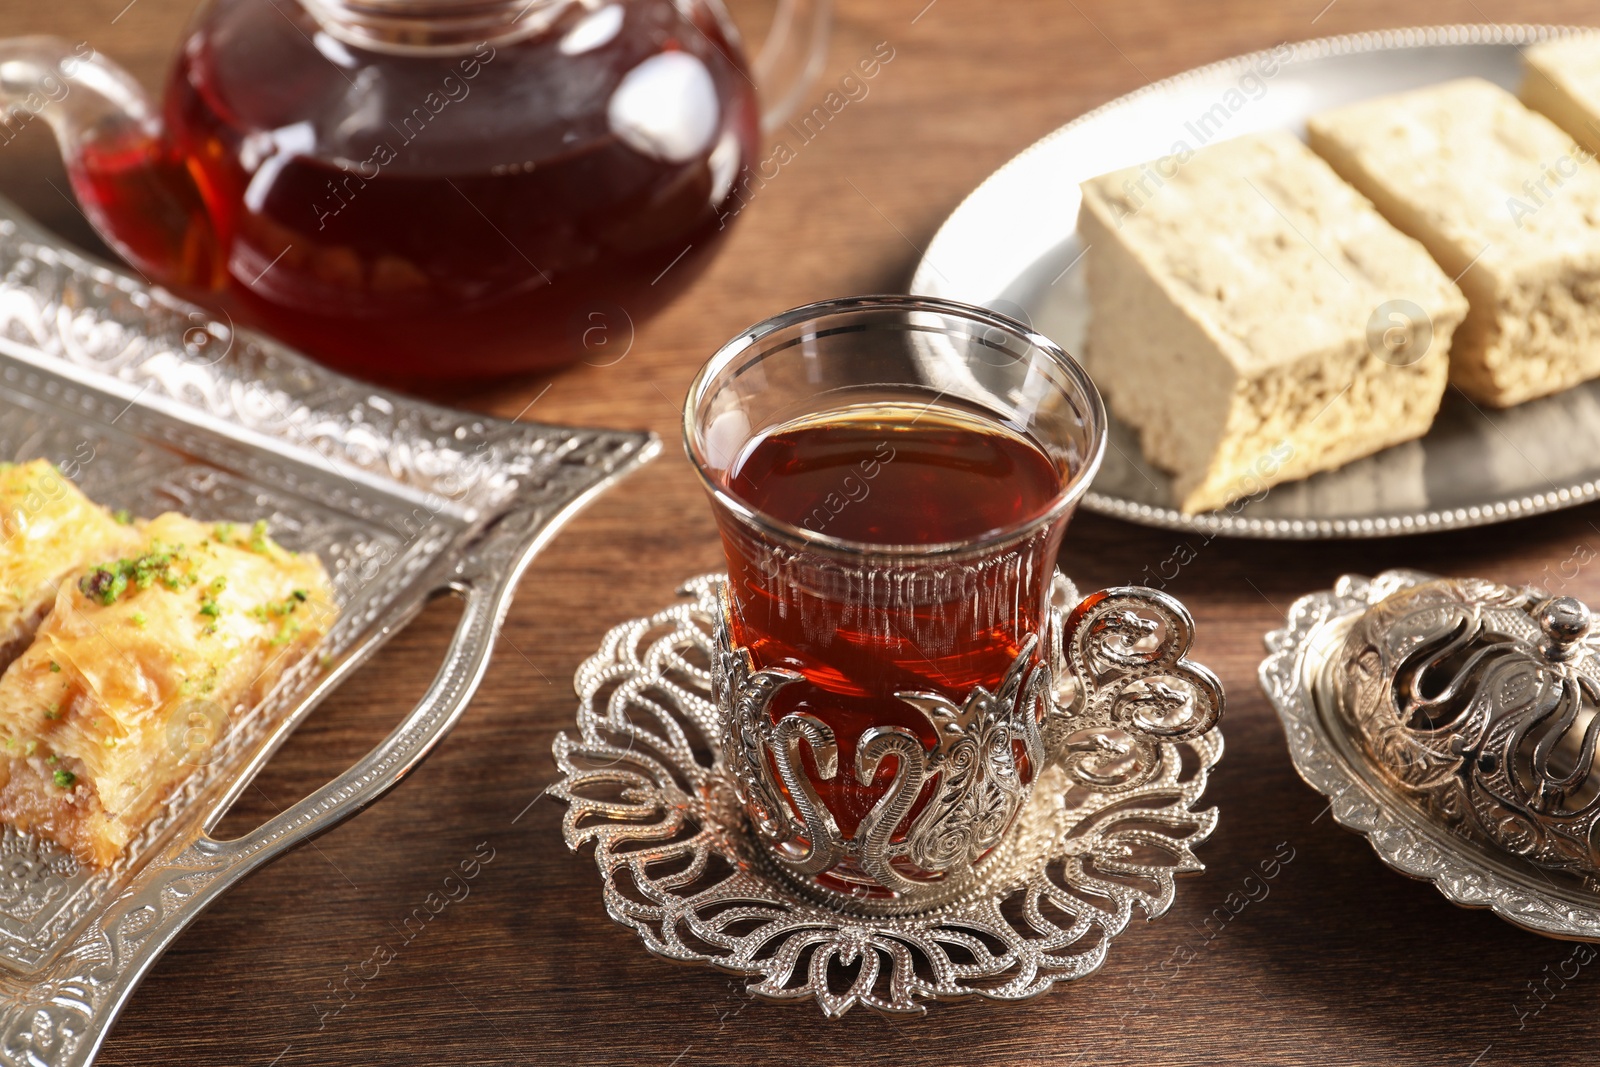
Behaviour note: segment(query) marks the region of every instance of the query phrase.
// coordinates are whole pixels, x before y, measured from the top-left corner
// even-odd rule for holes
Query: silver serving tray
[[[1434,884],[1447,899],[1461,906],[1487,909],[1517,926],[1549,937],[1600,942],[1600,886],[1583,877],[1550,871],[1440,824],[1391,786],[1343,725],[1336,704],[1336,679],[1329,677],[1347,633],[1368,609],[1395,592],[1435,577],[1418,571],[1392,570],[1371,579],[1354,575],[1341,576],[1333,589],[1301,597],[1291,606],[1286,627],[1266,635],[1268,655],[1260,667],[1259,680],[1283,724],[1294,765],[1301,778],[1326,798],[1337,823],[1364,836],[1382,861],[1398,872]]]
[[[1089,312],[1076,225],[1081,180],[1168,154],[1177,140],[1198,148],[1197,122],[1220,104],[1228,117],[1205,125],[1206,143],[1262,129],[1287,128],[1303,135],[1305,117],[1330,107],[1464,76],[1480,76],[1515,91],[1521,80],[1520,49],[1530,42],[1575,32],[1566,27],[1467,25],[1376,32],[1310,41],[1222,61],[1147,86],[1096,109],[1037,142],[982,183],[941,226],[916,270],[910,291],[980,304],[1025,320],[1071,351],[1080,351]],[[1334,471],[1282,486],[1219,511],[1189,517],[1175,509],[1170,476],[1144,462],[1135,432],[1112,417],[1106,458],[1083,504],[1086,509],[1149,525],[1213,534],[1282,539],[1373,537],[1482,525],[1579,504],[1600,496],[1600,381],[1505,411],[1481,410],[1452,388],[1430,434]]]
[[[222,892],[263,864],[339,823],[390,789],[423,758],[456,721],[480,682],[516,583],[529,560],[582,504],[659,451],[655,435],[513,423],[421,403],[335,375],[265,338],[235,331],[192,306],[72,252],[0,199],[0,459],[49,458],[96,500],[147,516],[171,509],[212,520],[265,518],[286,547],[316,552],[329,567],[342,613],[315,660],[285,676],[262,707],[230,727],[216,753],[110,869],[92,873],[47,843],[0,828],[0,1064],[87,1065],[138,980],[185,926]],[[465,601],[458,626],[428,693],[381,743],[343,774],[243,838],[217,841],[209,830],[291,731],[325,696],[434,597],[447,592]]]

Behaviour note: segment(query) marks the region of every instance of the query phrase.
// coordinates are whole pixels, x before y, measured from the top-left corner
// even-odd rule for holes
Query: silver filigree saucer
[[[961,894],[913,914],[865,915],[810,899],[773,868],[752,835],[723,758],[718,709],[711,695],[720,576],[706,576],[683,586],[688,601],[614,628],[575,676],[580,703],[576,733],[558,735],[553,750],[563,777],[549,792],[568,805],[562,831],[571,850],[593,844],[608,914],[636,931],[650,952],[669,959],[703,963],[748,976],[751,994],[774,1001],[815,1000],[826,1015],[836,1018],[858,1004],[887,1013],[922,1013],[928,1000],[971,996],[1020,1001],[1096,971],[1136,908],[1153,920],[1171,907],[1177,874],[1204,870],[1193,851],[1215,828],[1217,813],[1197,806],[1224,745],[1215,727],[1195,739],[1149,744],[1137,785],[1103,793],[1071,782],[1061,765],[1048,765],[1007,838],[986,862],[980,879]],[[1063,580],[1055,601],[1069,610],[1079,598]]]
[[[1432,883],[1454,904],[1487,909],[1521,928],[1559,938],[1600,941],[1600,880],[1593,872],[1593,782],[1586,783],[1592,749],[1560,755],[1589,730],[1598,673],[1585,609],[1534,588],[1514,589],[1475,579],[1440,580],[1422,572],[1394,570],[1370,579],[1352,575],[1293,603],[1286,628],[1269,633],[1260,681],[1282,720],[1295,767],[1304,780],[1328,799],[1336,822],[1365,836],[1383,862],[1401,873]],[[1530,755],[1531,762],[1508,775],[1508,760]]]

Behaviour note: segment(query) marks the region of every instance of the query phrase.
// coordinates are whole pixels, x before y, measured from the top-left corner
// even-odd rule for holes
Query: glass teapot
[[[780,121],[824,59],[828,0],[780,0],[764,50],[749,67],[721,0],[211,0],[201,8],[179,52],[160,112],[131,77],[87,46],[41,36],[0,41],[0,108],[25,108],[46,118],[58,138],[75,192],[100,235],[147,279],[267,332],[331,365],[368,378],[411,384],[481,380],[616,355],[633,327],[681,291],[704,266],[741,202],[741,174],[758,150],[761,128]]]

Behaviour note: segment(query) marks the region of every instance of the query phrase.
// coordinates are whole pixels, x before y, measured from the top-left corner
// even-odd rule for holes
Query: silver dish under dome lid
[[[1333,588],[1297,600],[1286,628],[1267,635],[1269,656],[1260,669],[1262,683],[1283,721],[1296,768],[1305,780],[1325,795],[1338,822],[1365,835],[1383,860],[1404,873],[1434,882],[1456,904],[1490,908],[1514,923],[1551,936],[1600,941],[1600,769],[1594,764],[1600,731],[1600,628],[1583,602],[1533,586],[1511,587],[1477,578],[1440,578],[1412,571],[1389,571],[1373,579],[1345,575]]]

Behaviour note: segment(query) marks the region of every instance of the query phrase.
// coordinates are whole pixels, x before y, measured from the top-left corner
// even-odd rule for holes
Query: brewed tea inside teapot
[[[595,327],[630,328],[670,301],[704,268],[737,211],[738,176],[757,151],[762,124],[754,75],[719,0],[213,0],[201,8],[180,49],[159,110],[125,72],[86,47],[47,37],[0,41],[0,107],[44,96],[75,192],[99,234],[146,277],[353,374],[403,383],[480,380],[574,363],[591,351]],[[780,104],[815,70],[826,28],[826,0],[784,0],[757,69],[773,72],[763,95]]]

